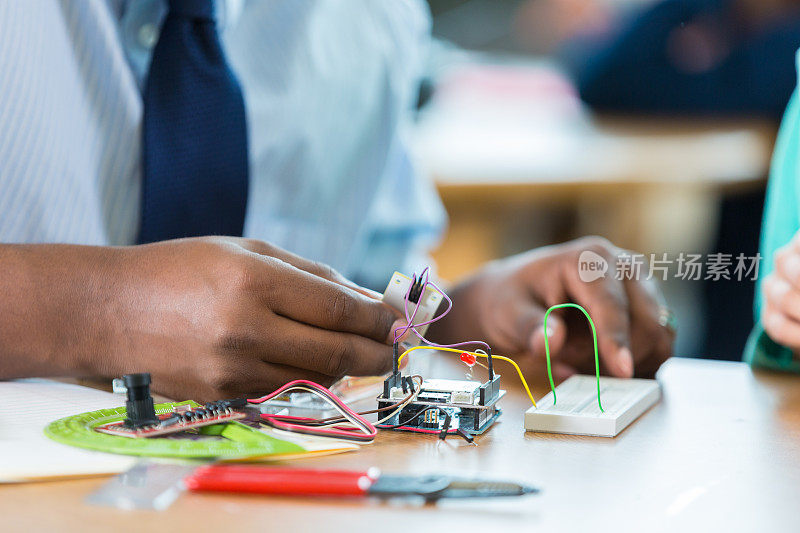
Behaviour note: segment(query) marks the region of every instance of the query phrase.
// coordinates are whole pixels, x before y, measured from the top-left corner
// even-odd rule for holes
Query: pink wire
[[[433,347],[448,348],[454,348],[472,345],[479,345],[483,347],[488,351],[492,351],[490,347],[485,341],[466,341],[450,344],[438,344],[427,339],[415,328],[431,324],[443,318],[449,313],[453,306],[452,301],[446,293],[433,282],[429,280],[429,267],[426,267],[420,275],[420,279],[425,276],[419,301],[417,303],[413,314],[409,317],[408,300],[413,283],[409,287],[404,299],[404,312],[407,324],[400,335],[397,335],[398,327],[395,331],[395,342],[410,330],[423,342]],[[447,308],[439,315],[434,317],[427,321],[417,324],[413,324],[413,320],[422,302],[422,299],[427,289],[428,285],[432,286],[436,291],[440,293],[447,302]],[[416,273],[414,273],[411,279],[416,279]]]
[[[412,432],[434,434],[440,434],[442,430],[430,429],[421,429],[410,427],[403,426],[398,428],[394,428],[389,425],[381,424],[383,425],[377,425],[378,428],[383,429],[389,428]],[[446,432],[449,435],[457,433],[458,429],[453,429]]]

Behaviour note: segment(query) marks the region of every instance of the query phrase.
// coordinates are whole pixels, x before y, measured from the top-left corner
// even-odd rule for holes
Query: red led
[[[476,361],[476,357],[474,355],[467,352],[462,352],[460,356],[460,359],[466,364],[471,367],[475,365]]]

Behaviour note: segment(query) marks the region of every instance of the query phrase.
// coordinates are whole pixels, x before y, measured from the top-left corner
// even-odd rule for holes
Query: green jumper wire
[[[548,376],[553,396],[554,406],[556,403],[556,394],[554,382],[552,374],[549,345],[549,341],[547,331],[547,324],[548,318],[552,311],[564,308],[574,308],[579,310],[584,314],[588,321],[592,331],[595,363],[596,367],[597,395],[598,405],[601,412],[604,412],[600,397],[600,385],[599,362],[597,336],[596,329],[592,319],[589,314],[582,306],[572,303],[565,303],[552,306],[545,312],[543,323],[544,330],[545,350]]]

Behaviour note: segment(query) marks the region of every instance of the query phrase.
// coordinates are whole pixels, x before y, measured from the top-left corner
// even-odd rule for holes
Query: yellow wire
[[[456,353],[467,353],[477,357],[482,357],[488,359],[488,355],[476,352],[468,351],[457,349],[432,346],[416,346],[406,350],[398,357],[398,365],[406,355],[415,350],[426,349]],[[512,359],[498,355],[492,355],[492,359],[501,360],[511,364],[516,370],[528,396],[533,405],[536,406],[536,402],[534,399],[526,381],[518,365]]]

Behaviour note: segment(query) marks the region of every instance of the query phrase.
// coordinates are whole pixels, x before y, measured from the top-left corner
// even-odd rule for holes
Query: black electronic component
[[[495,377],[493,369],[493,359],[491,350],[490,347],[487,351],[487,369],[490,381],[494,380]]]
[[[160,419],[160,427],[168,427],[177,424],[183,420],[183,418],[180,414],[176,413],[172,413],[165,418]]]
[[[401,377],[402,389],[404,393],[414,393],[416,388],[414,380],[412,376],[405,376]]]
[[[460,428],[455,432],[463,438],[469,443],[472,443],[474,440],[474,436],[467,433],[462,429]]]
[[[407,299],[410,303],[414,304],[418,304],[423,292],[424,283],[422,277],[418,278],[415,275],[412,280],[412,284]]]
[[[137,428],[159,424],[160,421],[156,414],[152,397],[150,391],[151,375],[148,373],[137,373],[135,374],[128,374],[123,376],[123,381],[127,390],[126,412],[127,416],[124,425],[130,428]]]
[[[384,391],[383,395],[388,398],[391,392],[391,388],[397,387],[401,387],[402,383],[402,377],[399,368],[399,346],[396,341],[393,345],[393,371],[384,382]]]
[[[202,407],[206,410],[213,413],[223,412],[227,410],[234,409],[243,408],[248,405],[247,399],[243,398],[236,399],[220,400],[207,403]]]
[[[499,376],[493,376],[490,380],[482,384],[479,389],[479,401],[480,405],[486,405],[492,402],[500,393]]]
[[[394,341],[393,346],[393,367],[392,376],[399,380],[400,375],[399,366],[399,343]],[[384,392],[388,395],[388,389]]]
[[[441,440],[445,440],[451,424],[452,420],[452,416],[449,412],[446,415],[440,431],[439,437]]]

